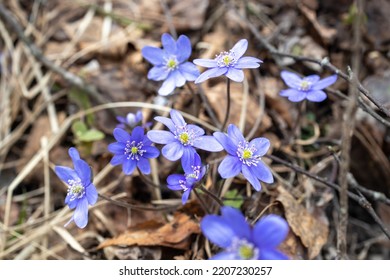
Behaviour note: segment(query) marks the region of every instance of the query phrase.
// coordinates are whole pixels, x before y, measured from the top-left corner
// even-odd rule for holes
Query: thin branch
[[[288,167],[296,172],[303,174],[319,182],[323,183],[323,184],[332,188],[339,192],[340,192],[340,186],[336,184],[331,182],[326,179],[311,173],[305,170],[300,167],[290,163],[280,158],[273,155],[265,155],[264,157],[268,158],[283,165]],[[385,234],[390,240],[390,232],[379,218],[373,209],[371,204],[365,198],[360,195],[357,195],[351,192],[348,192],[348,197],[356,202],[363,208],[372,216],[374,220],[380,227]]]

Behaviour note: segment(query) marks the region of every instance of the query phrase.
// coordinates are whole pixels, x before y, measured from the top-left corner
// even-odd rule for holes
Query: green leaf
[[[72,128],[71,128],[74,135],[78,138],[82,135],[88,131],[88,129],[85,123],[81,121],[76,121],[72,124]]]
[[[105,137],[104,133],[96,129],[90,129],[78,137],[79,140],[85,142],[91,142],[100,140],[104,138]]]
[[[231,190],[230,190],[225,194],[224,199],[224,205],[229,206],[240,209],[244,201],[243,196],[238,194],[238,191],[235,189]]]

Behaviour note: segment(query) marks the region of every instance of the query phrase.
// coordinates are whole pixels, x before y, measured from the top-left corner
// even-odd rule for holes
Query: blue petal
[[[187,81],[194,81],[200,74],[199,70],[196,67],[193,63],[189,62],[182,63],[184,64],[179,65],[178,69],[183,76]]]
[[[214,132],[213,134],[214,138],[218,141],[227,152],[228,154],[232,155],[236,155],[237,149],[237,145],[234,144],[231,138],[228,137],[225,133],[219,132]]]
[[[259,260],[287,260],[290,258],[284,254],[275,249],[272,249],[269,248],[265,249],[260,249]]]
[[[179,143],[177,142],[173,142],[166,145],[162,148],[162,153],[164,157],[171,161],[175,161],[181,158],[183,154],[184,150],[183,146]]]
[[[181,162],[183,169],[186,173],[192,173],[192,167],[190,166],[193,166],[195,154],[197,154],[197,153],[193,147],[189,146],[185,146],[184,148],[183,146],[183,154],[181,158]]]
[[[236,43],[231,50],[234,54],[235,58],[238,59],[244,54],[247,49],[248,45],[248,41],[246,39],[242,39]]]
[[[230,67],[226,74],[225,75],[230,79],[236,82],[242,82],[244,79],[244,72],[242,70],[234,68],[235,67]]]
[[[162,123],[166,126],[167,126],[170,131],[175,132],[176,130],[176,128],[172,120],[168,118],[159,116],[154,118],[155,120]]]
[[[227,155],[223,160],[219,166],[218,171],[222,178],[228,178],[237,176],[241,171],[242,167],[242,163],[237,156],[235,156]]]
[[[290,95],[305,94],[300,91],[301,90],[293,89],[292,89],[288,88],[290,89],[281,90],[279,94],[284,97],[289,97]]]
[[[226,73],[228,69],[229,68],[223,67],[219,67],[215,68],[212,68],[207,70],[200,75],[195,81],[196,84],[199,83],[203,82],[208,79],[220,76]]]
[[[167,54],[171,55],[175,54],[177,49],[176,47],[176,43],[172,36],[170,34],[166,33],[164,33],[161,38],[162,43],[163,47]]]
[[[75,170],[82,182],[83,187],[84,186],[88,186],[91,182],[91,169],[89,165],[83,160],[78,160],[74,162],[75,168]]]
[[[316,82],[318,83],[313,84],[311,89],[314,90],[321,90],[335,83],[337,79],[337,75],[333,75]]]
[[[236,236],[235,232],[232,228],[230,224],[220,217],[215,215],[206,215],[202,220],[200,224],[201,229],[204,235],[213,243],[223,248],[227,248],[231,245],[232,241]]]
[[[270,184],[274,182],[274,179],[271,171],[270,170],[263,162],[259,161],[256,166],[254,165],[253,165],[250,167],[252,172],[258,179],[262,181]]]
[[[282,71],[281,74],[280,74],[284,82],[291,88],[296,89],[300,89],[302,81],[302,78],[297,75],[297,74],[287,71]]]
[[[86,189],[86,196],[87,200],[90,205],[94,205],[96,202],[98,198],[98,193],[95,186],[91,183]]]
[[[178,182],[182,181],[185,181],[186,179],[184,175],[178,174],[172,174],[167,177],[167,181],[168,185],[177,185],[181,184]],[[181,187],[180,190],[182,189]]]
[[[65,199],[65,203],[69,205],[67,206],[71,209],[73,209],[77,206],[79,199],[75,199],[71,201],[70,199],[74,196],[72,195],[67,195]]]
[[[254,57],[242,57],[234,64],[234,68],[240,68],[238,69],[247,68],[256,68],[260,67],[260,63],[264,62]]]
[[[151,80],[158,81],[165,80],[167,77],[169,73],[169,72],[165,66],[154,66],[154,67],[150,69],[148,73],[147,78]]]
[[[306,76],[304,79],[304,80],[309,82],[309,83],[313,84],[317,83],[320,79],[320,76],[316,75],[308,75],[310,76]]]
[[[183,191],[182,198],[182,204],[184,205],[187,201],[191,192],[192,189],[190,187],[189,189],[184,192]]]
[[[228,127],[227,131],[228,135],[232,140],[234,144],[238,145],[239,143],[243,143],[246,141],[242,133],[238,128],[238,127],[233,124],[230,124]]]
[[[146,158],[155,158],[159,156],[160,152],[156,147],[150,146],[144,146],[143,148],[145,151],[143,155]]]
[[[188,130],[193,132],[196,137],[197,137],[201,136],[205,134],[205,131],[203,129],[196,125],[190,124],[188,124],[187,127]]]
[[[183,155],[181,161],[183,170],[186,175],[194,173],[193,172],[193,166],[200,166],[201,164],[200,156],[199,155],[194,148],[187,146],[188,147],[184,147]]]
[[[210,260],[235,260],[239,259],[236,257],[238,256],[237,252],[228,252],[224,251],[217,254],[210,258]]]
[[[180,184],[172,185],[168,184],[167,187],[171,190],[175,191],[179,191],[183,190],[182,186]]]
[[[200,149],[207,151],[214,152],[218,152],[223,150],[223,146],[220,143],[214,136],[199,136],[201,137],[197,137],[193,142],[193,146]]]
[[[77,160],[80,160],[80,156],[79,153],[76,148],[72,147],[70,149],[69,147],[68,153],[70,157],[71,157],[73,162]]]
[[[136,161],[131,159],[128,159],[124,160],[122,168],[123,172],[127,175],[129,175],[133,173],[136,167]]]
[[[227,222],[230,222],[232,228],[235,232],[237,237],[241,239],[251,240],[251,228],[249,224],[247,222],[244,216],[238,209],[231,207],[226,206],[221,209],[222,218]]]
[[[272,214],[260,219],[255,225],[253,229],[253,241],[256,245],[256,246],[260,248],[260,252],[264,248],[276,248],[286,237],[288,233],[289,229],[287,222],[279,216]]]
[[[182,115],[176,110],[172,109],[170,112],[170,115],[173,122],[176,126],[184,127],[186,124],[186,123]]]
[[[176,82],[174,77],[172,75],[168,75],[167,79],[164,81],[162,85],[158,91],[158,94],[164,96],[166,96],[172,93],[174,90],[176,86]]]
[[[184,35],[180,35],[176,43],[177,49],[177,58],[179,63],[181,63],[185,61],[190,57],[192,50],[190,39],[186,36]]]
[[[310,101],[315,102],[320,102],[324,101],[327,97],[326,93],[324,91],[320,90],[310,90],[307,94],[306,98]]]
[[[132,131],[131,137],[131,141],[135,141],[136,143],[137,144],[143,140],[144,136],[144,128],[140,126],[135,127]]]
[[[148,160],[142,157],[140,157],[137,163],[137,166],[143,174],[150,174],[151,170],[150,165]]]
[[[306,93],[304,92],[296,92],[296,94],[295,95],[291,95],[287,98],[291,101],[294,102],[299,102],[305,99],[306,97]]]
[[[162,65],[164,62],[163,58],[164,54],[164,52],[162,49],[154,47],[147,46],[143,48],[142,49],[142,54],[144,58],[152,64],[155,65]]]
[[[147,137],[152,141],[155,143],[162,144],[166,144],[171,143],[176,141],[176,139],[172,133],[167,131],[159,130],[152,130],[147,133]]]
[[[181,87],[185,84],[186,80],[179,70],[174,70],[176,71],[171,72],[171,74],[173,77],[175,81],[175,86],[177,87]]]
[[[252,155],[258,156],[262,156],[266,154],[269,149],[270,145],[270,141],[267,138],[261,137],[253,139],[249,143],[249,145],[252,146],[252,145],[255,146],[257,151]]]
[[[122,142],[115,142],[108,145],[108,151],[109,151],[114,154],[123,154],[124,152],[124,150],[126,146],[126,144]]]
[[[125,142],[130,141],[130,134],[123,129],[119,128],[115,128],[113,132],[114,137],[118,142],[122,142],[127,143]]]
[[[217,61],[214,59],[196,59],[192,62],[195,64],[203,67],[211,68],[215,68],[218,67]]]
[[[79,228],[83,228],[87,225],[88,221],[88,202],[86,198],[84,198],[79,200],[73,216],[73,219],[76,224]]]
[[[126,155],[122,154],[117,154],[119,155],[114,155],[110,162],[111,165],[115,166],[123,163],[126,158]]]
[[[69,180],[75,180],[79,179],[79,178],[76,172],[72,169],[68,167],[62,166],[56,166],[55,168],[55,172],[58,177],[64,182],[65,182],[67,185]]]
[[[246,166],[248,165],[243,164],[242,167],[242,172],[244,176],[254,188],[256,191],[260,191],[261,189],[261,185],[259,181],[256,176],[251,169],[251,167]]]

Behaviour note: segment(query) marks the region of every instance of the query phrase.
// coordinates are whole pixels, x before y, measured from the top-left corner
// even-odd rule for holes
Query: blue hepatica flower
[[[63,166],[55,166],[55,172],[58,177],[68,185],[68,192],[64,202],[68,205],[70,209],[76,208],[72,218],[64,225],[67,226],[70,222],[74,221],[79,228],[84,228],[88,222],[88,204],[92,205],[96,203],[98,196],[97,190],[91,181],[91,168],[85,161],[81,159],[77,149],[72,147],[68,152],[73,162],[74,169]]]
[[[202,166],[200,156],[196,153],[194,157],[194,162],[189,166],[184,167],[185,175],[177,174],[168,175],[167,182],[168,183],[167,187],[172,190],[178,191],[183,191],[182,202],[184,205],[187,201],[190,194],[192,190],[195,186],[197,182],[201,180],[205,174],[206,170],[205,166]]]
[[[239,210],[226,206],[221,209],[222,216],[212,215],[206,215],[202,220],[200,225],[203,233],[209,240],[225,250],[215,255],[210,259],[219,260],[284,260],[289,258],[285,255],[276,249],[286,237],[289,231],[287,222],[282,218],[276,215],[272,214],[264,217],[260,220],[252,227],[246,222],[245,218]]]
[[[219,142],[212,136],[205,136],[205,131],[201,128],[195,125],[187,124],[181,114],[177,111],[172,109],[170,112],[171,119],[164,117],[155,117],[155,120],[160,122],[167,126],[170,131],[152,130],[147,133],[148,138],[157,144],[166,144],[162,149],[162,153],[169,161],[175,161],[181,158],[181,161],[183,168],[191,167],[191,165],[194,161],[194,155],[197,154],[195,148],[197,148],[212,152],[217,152],[223,150],[223,148]]]
[[[192,52],[191,43],[188,37],[184,35],[179,36],[178,40],[175,42],[171,35],[164,33],[161,39],[162,41],[163,49],[147,46],[142,49],[142,54],[145,59],[155,66],[149,70],[148,79],[159,81],[165,80],[158,92],[161,95],[165,96],[171,94],[176,87],[180,87],[184,85],[186,81],[194,81],[199,75],[199,71],[193,63],[187,61]]]
[[[293,102],[299,102],[305,99],[314,102],[320,102],[326,99],[327,96],[323,89],[335,83],[337,79],[337,75],[333,75],[328,77],[321,80],[318,75],[312,75],[302,78],[295,74],[291,72],[287,71],[282,71],[281,76],[283,80],[290,88],[280,92],[280,95],[284,97],[288,97],[289,100]]]
[[[218,168],[218,170],[222,178],[227,178],[237,176],[241,171],[244,176],[258,192],[261,188],[259,180],[268,183],[273,183],[273,177],[269,168],[261,161],[261,157],[268,151],[270,144],[269,140],[265,138],[256,138],[249,142],[246,141],[239,129],[235,125],[231,124],[228,127],[228,135],[221,132],[215,132],[213,135],[220,143],[224,148],[228,154],[221,163]]]
[[[151,146],[152,143],[144,133],[144,128],[138,126],[133,129],[131,136],[128,132],[120,128],[115,128],[113,132],[115,138],[118,142],[111,143],[108,147],[109,151],[114,154],[114,157],[112,158],[110,163],[115,166],[116,165],[123,164],[122,168],[124,173],[128,175],[132,173],[137,166],[143,174],[150,174],[150,164],[147,158],[155,158],[159,156],[159,150],[155,147]]]
[[[242,69],[247,68],[258,68],[262,62],[260,59],[252,57],[242,57],[246,50],[248,46],[248,42],[245,38],[236,43],[232,49],[228,52],[225,51],[216,56],[215,59],[195,59],[194,62],[197,65],[204,67],[211,68],[202,73],[195,81],[195,83],[200,83],[210,78],[217,77],[222,75],[226,75],[230,79],[237,82],[242,82],[244,78],[244,74]]]
[[[126,117],[121,116],[117,116],[116,119],[117,119],[119,123],[116,128],[120,128],[125,129],[126,127],[133,128],[136,126],[141,124],[143,119],[143,115],[141,110],[140,110],[135,113],[137,114],[132,113],[128,113],[126,116]],[[148,129],[151,125],[151,122],[148,122],[143,125],[141,126]]]

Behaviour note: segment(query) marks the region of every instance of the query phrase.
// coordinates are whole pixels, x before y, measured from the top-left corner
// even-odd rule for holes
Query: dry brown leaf
[[[327,241],[328,237],[329,229],[327,224],[307,211],[303,206],[299,204],[291,194],[280,185],[277,189],[279,193],[277,200],[281,202],[285,210],[285,215],[290,227],[295,234],[300,237],[302,243],[308,250],[308,255],[309,259],[315,258],[320,252],[323,246]]]
[[[192,219],[187,215],[183,213],[177,213],[169,224],[164,224],[151,220],[131,228],[130,230],[114,238],[106,240],[99,245],[98,249],[104,248],[108,246],[132,246],[136,245],[141,246],[161,246],[179,249],[187,249],[190,244],[189,236],[193,234],[200,233],[199,223]]]

